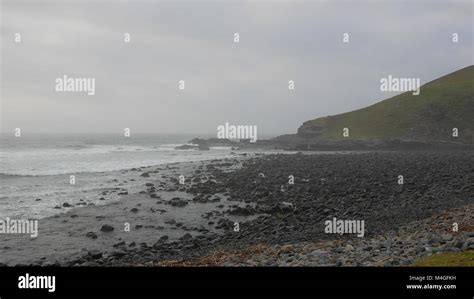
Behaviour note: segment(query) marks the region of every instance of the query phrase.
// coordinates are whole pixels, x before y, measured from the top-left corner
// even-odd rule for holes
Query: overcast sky
[[[23,132],[123,132],[123,128],[131,128],[132,132],[181,133],[215,133],[218,126],[224,123],[258,125],[258,134],[294,133],[303,122],[317,117],[341,113],[364,107],[394,95],[380,92],[380,79],[389,75],[397,77],[419,77],[423,83],[456,70],[473,64],[473,1],[233,1],[71,1],[1,1],[1,40],[2,76],[1,131],[13,133],[14,128],[21,128]],[[63,76],[96,78],[96,94],[88,97],[85,93],[61,93],[55,91],[55,79]],[[131,34],[131,43],[124,43],[122,35],[127,32]],[[295,91],[288,91],[288,80],[295,80]],[[22,43],[14,43],[16,32],[22,33]],[[350,33],[350,43],[342,43],[344,32]],[[459,43],[452,43],[452,33],[459,33]],[[178,80],[185,80],[185,90],[178,90]],[[240,43],[233,42],[235,32],[240,33]]]

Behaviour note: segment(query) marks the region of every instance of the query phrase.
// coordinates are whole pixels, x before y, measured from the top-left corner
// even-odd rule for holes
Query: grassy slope
[[[412,92],[407,92],[385,100],[371,106],[358,110],[333,116],[323,117],[307,122],[303,125],[322,124],[327,126],[322,132],[322,136],[331,139],[337,139],[342,138],[342,129],[346,127],[350,129],[350,138],[363,139],[374,139],[394,138],[414,140],[452,140],[451,133],[452,127],[458,127],[460,134],[458,141],[472,141],[474,137],[474,66],[470,66],[430,82],[421,87],[421,93],[417,96],[412,95]]]
[[[474,266],[474,251],[464,251],[466,252],[450,253],[440,253],[429,256],[419,260],[415,262],[412,266]]]

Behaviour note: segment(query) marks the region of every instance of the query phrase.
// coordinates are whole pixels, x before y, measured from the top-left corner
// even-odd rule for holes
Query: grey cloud
[[[214,133],[217,126],[225,122],[259,125],[259,133],[276,134],[293,132],[305,120],[360,108],[386,98],[378,89],[379,78],[389,75],[419,76],[425,82],[473,63],[472,52],[472,6],[470,1],[368,1],[364,2],[342,1],[235,1],[231,2],[205,1],[91,1],[2,1],[2,131],[12,132],[13,128],[20,127],[25,131],[80,132],[121,132],[123,127],[131,127],[136,132],[195,133]],[[63,75],[96,77],[96,96],[54,93],[54,79]],[[23,41],[20,45],[12,42],[14,32],[22,32]],[[454,46],[450,41],[451,32],[460,33],[460,42]],[[341,44],[342,32],[350,32],[350,44]],[[296,80],[296,91],[287,91],[287,80]],[[130,32],[132,41],[129,45],[122,42],[124,32]],[[234,32],[241,33],[241,42],[237,45],[232,42]],[[177,82],[183,78],[186,82],[186,90],[179,91]]]

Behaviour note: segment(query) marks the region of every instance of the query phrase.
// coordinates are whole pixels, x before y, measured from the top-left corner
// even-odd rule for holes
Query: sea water
[[[0,135],[0,218],[43,218],[68,210],[61,207],[65,202],[74,206],[80,202],[84,205],[110,202],[109,198],[105,201],[99,201],[101,191],[110,189],[114,180],[119,182],[120,187],[131,193],[143,190],[143,182],[129,180],[129,175],[120,170],[179,162],[201,161],[231,157],[231,148],[224,147],[212,148],[208,151],[186,150],[175,150],[175,147],[185,144],[196,136],[151,134],[134,134],[131,138],[126,138],[119,134],[36,134],[30,135],[24,134],[20,137]],[[70,175],[75,176],[75,184],[70,183]]]

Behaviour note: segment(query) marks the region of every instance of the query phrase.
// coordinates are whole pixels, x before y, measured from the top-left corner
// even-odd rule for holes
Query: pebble
[[[100,230],[103,232],[110,232],[114,230],[114,227],[110,225],[109,225],[106,224],[102,226]]]

